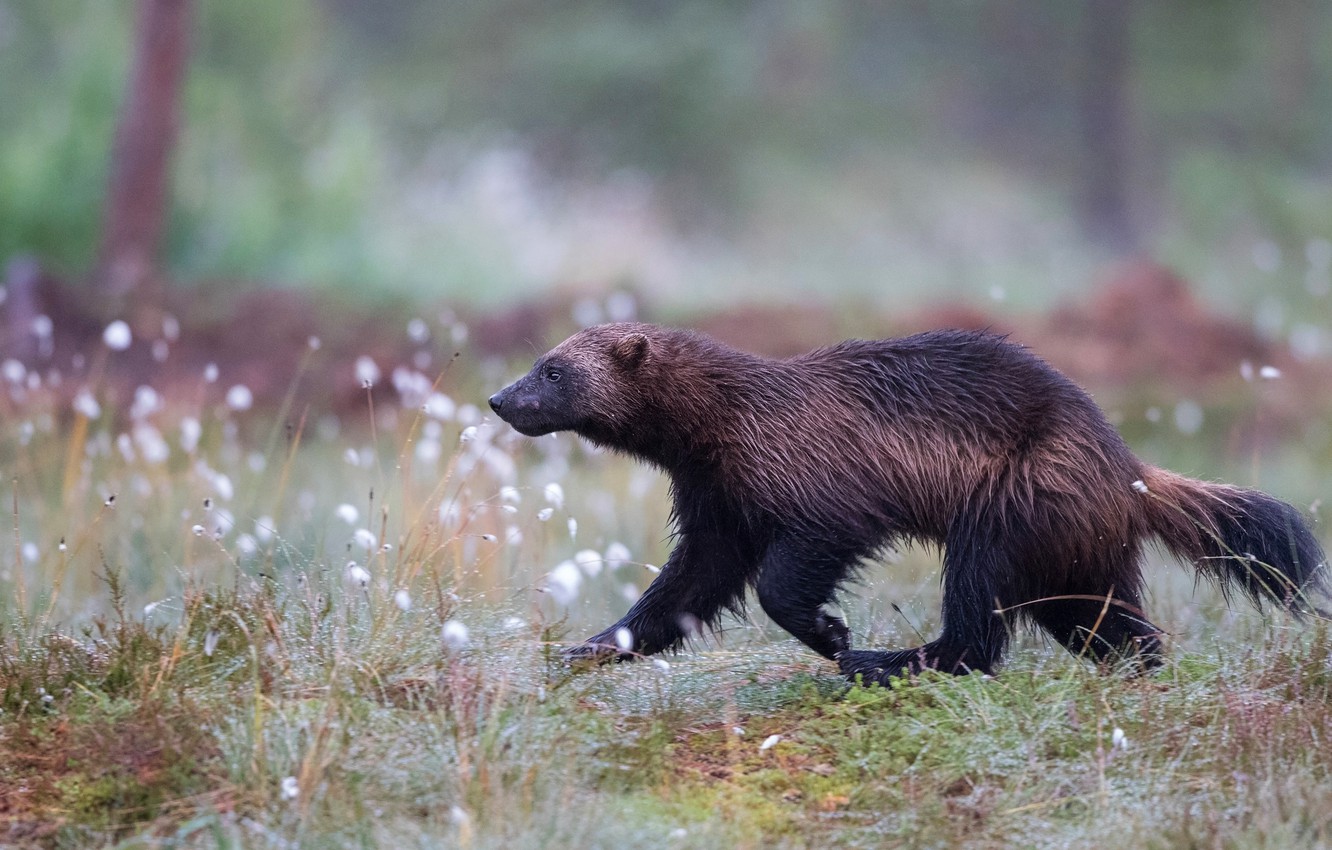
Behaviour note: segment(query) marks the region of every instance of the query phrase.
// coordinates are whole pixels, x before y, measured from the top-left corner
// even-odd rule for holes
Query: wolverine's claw
[[[613,644],[604,643],[592,640],[565,648],[561,653],[564,660],[572,666],[594,666],[607,663],[618,658],[622,654],[618,647]]]

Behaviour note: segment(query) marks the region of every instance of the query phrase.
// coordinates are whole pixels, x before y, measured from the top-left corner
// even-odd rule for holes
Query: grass
[[[953,847],[1332,847],[1332,631],[1227,608],[1181,570],[1152,570],[1150,610],[1175,637],[1166,669],[1142,680],[1095,671],[1039,640],[1024,638],[997,678],[926,676],[888,688],[848,688],[829,666],[756,617],[676,658],[576,672],[558,662],[558,647],[611,621],[667,553],[665,484],[652,474],[564,439],[521,440],[461,406],[419,413],[420,398],[374,397],[371,430],[312,411],[273,420],[225,405],[226,388],[201,380],[196,392],[124,417],[108,401],[93,421],[69,412],[56,389],[7,387],[0,451],[13,488],[11,542],[0,559],[0,844],[39,847]],[[845,600],[858,641],[900,645],[937,627],[937,561],[910,551]],[[567,606],[543,590],[550,570],[577,555],[583,580]],[[458,400],[484,395],[465,372],[445,377]],[[179,437],[186,420],[199,423],[199,442]],[[616,542],[631,554],[604,561]]]

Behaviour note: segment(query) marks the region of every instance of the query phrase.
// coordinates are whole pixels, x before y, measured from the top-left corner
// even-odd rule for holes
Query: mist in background
[[[1151,258],[1175,269],[1208,299],[1277,333],[1292,316],[1326,308],[1332,235],[1332,6],[1314,0],[1171,2],[702,2],[335,0],[200,0],[194,2],[161,265],[175,286],[300,286],[360,297],[447,300],[498,308],[551,290],[577,295],[625,289],[666,308],[818,299],[889,306],[965,300],[1005,309],[1043,309],[1092,287],[1108,267],[1127,258]],[[132,62],[135,5],[64,0],[0,0],[0,261],[31,257],[62,277],[78,280],[94,265],[115,127]]]

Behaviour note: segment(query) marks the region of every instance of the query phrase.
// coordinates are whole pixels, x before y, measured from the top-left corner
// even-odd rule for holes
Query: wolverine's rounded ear
[[[650,345],[648,337],[641,333],[628,333],[617,341],[613,349],[613,355],[616,361],[626,368],[635,368],[646,358]]]

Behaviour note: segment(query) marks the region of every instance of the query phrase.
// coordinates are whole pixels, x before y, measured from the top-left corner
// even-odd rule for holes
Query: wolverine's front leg
[[[757,590],[761,606],[771,619],[818,653],[833,660],[850,648],[850,633],[844,621],[824,609],[832,601],[835,590],[854,562],[852,554],[833,551],[827,546],[801,545],[792,540],[779,538],[769,547],[762,560]]]
[[[751,553],[748,540],[741,532],[693,531],[686,529],[679,534],[677,544],[657,577],[621,620],[584,642],[565,650],[566,659],[604,661],[652,654],[679,646],[694,630],[715,624],[724,611],[739,609],[747,585],[756,569],[757,558]]]

